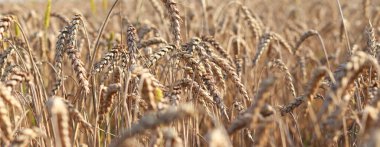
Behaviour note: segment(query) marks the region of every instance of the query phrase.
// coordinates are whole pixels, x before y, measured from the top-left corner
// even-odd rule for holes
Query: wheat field
[[[239,146],[278,147],[338,146],[371,147],[380,146],[380,47],[380,1],[361,0],[176,0],[26,0],[0,2],[0,145],[16,147],[34,146],[51,147],[89,146],[94,147],[144,146],[155,147],[224,147]]]

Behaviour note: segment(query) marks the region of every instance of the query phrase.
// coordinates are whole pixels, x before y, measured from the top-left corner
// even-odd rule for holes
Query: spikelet
[[[376,57],[377,50],[376,49],[376,41],[375,32],[373,27],[371,23],[368,24],[370,25],[366,28],[367,40],[367,49],[370,54],[375,57]]]
[[[128,51],[130,59],[130,64],[132,65],[136,64],[136,55],[138,50],[137,49],[136,41],[137,41],[136,33],[136,29],[131,25],[130,25],[127,30],[127,41]]]
[[[120,55],[121,53],[120,57],[121,55],[120,61],[121,59],[121,66],[123,70],[126,69],[129,62],[129,54],[124,50],[126,49],[122,49]]]
[[[47,102],[47,108],[50,114],[51,118],[51,124],[53,127],[55,146],[67,147],[71,147],[71,140],[69,134],[69,113],[67,107],[65,103],[61,97],[51,97]]]
[[[303,81],[306,80],[307,73],[306,66],[306,57],[304,56],[300,56],[299,59],[298,63],[300,68],[301,74]]]
[[[10,73],[12,73],[16,71],[17,70],[19,70],[19,66],[17,65],[10,65],[6,67],[3,72],[1,76],[1,81],[4,82],[6,80]]]
[[[214,62],[209,62],[209,63],[211,67],[212,72],[217,82],[218,86],[219,86],[223,87],[220,89],[224,89],[226,88],[226,84],[223,72],[221,68],[217,66]]]
[[[170,21],[171,25],[170,28],[174,38],[173,37],[173,41],[177,49],[179,49],[181,42],[180,22],[181,20],[178,8],[176,2],[173,0],[162,0],[168,12],[169,18],[170,16]]]
[[[35,127],[31,128],[28,128],[21,130],[17,133],[17,135],[13,141],[12,142],[10,146],[13,147],[27,147],[30,140],[40,137],[42,137],[46,136],[39,128]]]
[[[99,115],[98,122],[99,124],[103,121],[104,117],[103,115],[107,114],[111,109],[112,105],[114,102],[115,97],[117,93],[120,89],[121,88],[121,84],[119,83],[113,83],[115,84],[111,84],[106,88],[104,93],[102,97],[100,102],[100,106],[98,114]]]
[[[8,30],[11,24],[14,20],[13,19],[11,16],[5,16],[7,17],[2,17],[0,20],[0,40],[1,42],[4,38],[4,34],[3,36],[4,32],[6,32]]]
[[[81,86],[84,89],[85,93],[89,93],[90,91],[89,87],[89,83],[87,79],[86,71],[83,65],[83,63],[80,59],[80,54],[77,47],[77,35],[79,28],[79,26],[82,20],[81,21],[81,17],[78,13],[73,19],[69,28],[68,32],[68,44],[66,49],[66,53],[67,53],[72,62],[71,62],[73,69],[75,72]]]
[[[228,129],[228,133],[231,134],[243,128],[252,123],[256,123],[257,120],[260,114],[260,110],[265,106],[265,101],[270,95],[270,90],[274,85],[275,79],[273,78],[269,78],[265,80],[260,84],[260,88],[255,98],[256,101],[244,112],[235,120],[232,123]]]
[[[12,134],[12,126],[7,109],[6,110],[6,105],[4,104],[2,100],[0,100],[0,127],[2,135],[0,137],[3,141],[8,142],[12,140],[13,139]],[[4,90],[6,91],[6,89],[2,89],[3,88],[4,88],[1,84],[0,86],[1,98],[5,97],[3,96]]]
[[[313,73],[313,75],[310,81],[307,86],[307,89],[305,94],[297,98],[285,106],[281,108],[281,115],[284,115],[291,112],[296,108],[302,104],[305,100],[312,100],[312,98],[315,94],[321,83],[321,82],[326,75],[331,76],[329,77],[333,78],[331,71],[330,71],[325,67],[318,67]]]
[[[67,46],[66,42],[67,36],[69,32],[68,32],[67,28],[64,28],[59,35],[56,43],[55,54],[54,64],[56,73],[56,79],[58,80],[62,73],[63,56],[66,48]]]
[[[144,67],[148,68],[154,65],[157,61],[158,60],[168,53],[173,51],[175,47],[176,46],[169,45],[167,46],[165,46],[161,48],[156,52],[151,55],[150,55],[148,59],[144,65]]]
[[[13,53],[14,49],[14,47],[10,47],[6,49],[0,56],[0,61],[1,71],[3,71],[4,67],[5,69],[6,63],[7,61],[9,56]]]
[[[51,91],[51,95],[49,96],[52,96],[57,95],[59,88],[63,85],[63,81],[66,79],[63,78],[58,78],[55,82],[53,86]]]
[[[97,63],[95,65],[92,73],[97,73],[103,70],[105,66],[109,65],[111,61],[115,59],[115,57],[116,59],[119,53],[119,50],[121,50],[121,46],[119,45],[117,45],[115,46],[108,52],[103,56],[105,57],[102,57],[101,61],[100,61]]]
[[[121,135],[112,142],[110,146],[113,147],[121,146],[127,139],[136,135],[144,132],[147,130],[151,130],[156,128],[161,125],[165,125],[173,122],[173,121],[182,119],[194,116],[196,115],[196,111],[192,106],[188,105],[181,105],[177,107],[170,107],[162,111],[157,111],[149,113],[142,117],[137,123],[133,125]]]

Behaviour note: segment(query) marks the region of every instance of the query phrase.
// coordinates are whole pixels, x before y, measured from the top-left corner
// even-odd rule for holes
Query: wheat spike
[[[13,90],[2,83],[0,83],[0,99],[6,103],[10,105],[15,107],[16,108],[21,111],[22,109],[22,107],[18,100],[16,100],[14,96],[11,94],[11,90]]]
[[[2,100],[0,100],[0,127],[2,135],[1,138],[4,142],[8,142],[12,140],[13,139],[12,134],[12,125],[9,116],[7,108],[6,110],[6,105],[4,104]],[[2,94],[4,90],[5,89],[1,89],[0,90]],[[0,88],[4,87],[2,86],[0,86]],[[1,97],[3,97],[2,95]]]
[[[273,59],[273,64],[269,66],[271,66],[273,68],[277,68],[281,71],[284,72],[287,85],[287,86],[291,93],[294,98],[297,96],[295,88],[293,82],[293,78],[288,68],[284,62],[280,59],[275,59],[274,61]]]
[[[118,55],[120,50],[121,50],[121,46],[119,45],[117,45],[115,46],[102,57],[101,61],[100,61],[97,63],[95,65],[92,73],[97,73],[103,70],[105,66],[109,65],[111,61],[115,59]]]
[[[228,74],[229,78],[232,78],[232,80],[236,86],[239,90],[239,91],[243,96],[245,100],[250,101],[252,101],[251,100],[248,95],[248,93],[245,87],[241,81],[241,80],[235,71],[236,71],[232,66],[228,64],[228,60],[227,62],[226,60],[215,56],[211,56],[210,59],[213,62],[220,67]]]
[[[174,38],[173,37],[173,41],[175,45],[177,48],[177,50],[179,46],[180,48],[181,38],[181,32],[180,23],[181,19],[177,5],[175,1],[173,0],[162,0],[168,12],[170,19],[171,26],[170,28]]]
[[[158,44],[167,44],[166,40],[164,38],[160,37],[154,37],[156,38],[152,38],[148,40],[144,40],[140,41],[137,45],[137,48],[146,48],[146,47]]]
[[[250,30],[258,42],[259,37],[261,36],[263,31],[262,30],[261,26],[260,26],[258,21],[253,17],[252,16],[251,12],[250,11],[247,6],[242,6],[241,9],[242,13],[243,11],[244,17],[244,18],[246,21]]]
[[[10,16],[4,16],[6,17],[2,17],[0,20],[0,40],[1,42],[4,38],[4,34],[3,36],[4,32],[6,32],[8,30],[12,22],[14,21],[12,17]]]
[[[114,147],[122,145],[125,140],[138,134],[142,133],[147,130],[155,129],[156,128],[160,125],[164,125],[172,122],[179,119],[183,119],[188,117],[195,116],[196,111],[192,106],[188,105],[181,105],[177,107],[170,107],[163,111],[159,111],[150,113],[142,117],[136,124],[132,125],[129,129],[122,133],[120,137],[115,139],[111,145],[111,147]]]
[[[260,84],[260,88],[255,98],[255,103],[253,104],[235,120],[234,120],[230,126],[227,131],[228,131],[229,134],[233,134],[235,132],[252,123],[256,123],[257,120],[260,114],[260,111],[264,105],[265,103],[265,101],[270,95],[269,91],[274,85],[275,78],[268,78]]]
[[[31,128],[28,128],[21,130],[17,133],[17,135],[13,141],[12,142],[10,146],[13,147],[27,147],[30,140],[40,137],[44,137],[46,136],[39,128],[35,127]]]
[[[152,66],[161,58],[168,53],[174,50],[175,48],[175,46],[169,45],[167,46],[165,46],[161,48],[156,52],[151,55],[150,55],[148,59],[144,65],[144,67],[147,67],[148,68]]]
[[[73,104],[67,100],[63,99],[62,100],[65,104],[69,112],[71,118],[77,122],[79,122],[83,127],[91,132],[92,132],[92,127],[93,127],[90,123],[86,121],[80,112],[75,108]]]
[[[105,117],[103,115],[107,114],[111,109],[112,105],[114,102],[115,97],[117,93],[120,89],[121,88],[121,84],[119,83],[113,83],[115,84],[110,84],[105,90],[104,95],[103,95],[101,100],[100,103],[101,104],[99,110],[98,114],[99,116],[98,123],[100,124],[104,118]]]
[[[47,107],[51,116],[51,123],[53,127],[54,136],[55,142],[55,146],[66,147],[71,147],[71,140],[69,134],[69,113],[67,107],[65,103],[61,97],[51,97],[47,102]]]
[[[309,83],[308,82],[306,93],[303,95],[298,97],[293,101],[285,106],[281,108],[281,115],[284,115],[291,112],[300,105],[306,100],[312,100],[312,98],[315,94],[320,85],[323,78],[323,77],[327,75],[333,78],[331,71],[330,71],[325,67],[318,67],[313,73],[313,75]]]

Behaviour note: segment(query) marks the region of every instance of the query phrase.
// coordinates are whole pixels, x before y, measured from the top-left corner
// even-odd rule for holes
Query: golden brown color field
[[[78,0],[74,1],[53,0],[0,3],[0,146],[55,146],[59,147],[82,146],[136,146],[179,147],[202,146],[218,147],[241,146],[380,146],[380,58],[380,42],[376,40],[380,33],[380,1],[362,0],[249,0],[234,1],[226,0],[123,0],[114,1]]]

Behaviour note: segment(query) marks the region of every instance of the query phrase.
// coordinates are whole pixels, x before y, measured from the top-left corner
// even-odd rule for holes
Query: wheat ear
[[[11,106],[15,107],[16,108],[21,111],[22,109],[22,107],[18,100],[16,100],[14,96],[11,93],[12,88],[7,87],[7,86],[2,83],[0,83],[0,97],[1,101],[3,101]]]
[[[99,115],[98,122],[99,124],[103,121],[104,117],[104,115],[108,113],[111,109],[113,103],[117,93],[120,89],[121,88],[121,84],[119,83],[113,83],[115,84],[110,84],[105,90],[104,94],[100,102],[100,106],[98,114]]]
[[[39,128],[35,127],[31,128],[27,128],[22,130],[17,133],[18,134],[12,142],[10,146],[13,147],[27,147],[30,140],[40,137],[44,137],[46,136]]]
[[[80,52],[78,51],[77,44],[77,35],[80,23],[82,22],[81,17],[81,16],[77,14],[73,19],[71,23],[71,25],[68,31],[68,47],[67,45],[66,51],[68,55],[72,62],[72,65],[73,69],[75,72],[81,86],[84,89],[85,93],[89,93],[90,92],[89,83],[87,79],[86,71],[84,67],[83,63],[80,59]]]
[[[69,113],[65,103],[61,97],[51,97],[47,102],[47,107],[51,116],[51,123],[53,127],[54,137],[56,146],[67,147],[71,147],[71,140],[69,134]]]
[[[167,42],[164,38],[160,37],[154,37],[156,38],[152,38],[148,40],[144,40],[140,41],[137,45],[137,48],[146,48],[146,47],[158,44],[167,44]]]
[[[133,125],[127,130],[118,138],[117,138],[112,142],[111,147],[115,147],[123,145],[125,140],[136,135],[144,132],[148,130],[154,129],[161,125],[165,125],[171,123],[176,120],[187,118],[196,115],[196,110],[192,107],[194,106],[186,105],[181,105],[177,107],[170,107],[165,110],[161,111],[152,112],[147,114],[140,119],[137,123]]]
[[[99,62],[95,64],[94,68],[92,73],[97,73],[101,72],[104,68],[106,66],[110,64],[110,62],[116,58],[117,58],[118,54],[119,54],[119,50],[121,50],[121,46],[119,45],[117,45],[113,47],[110,51],[105,54]]]
[[[173,0],[162,0],[168,12],[170,19],[171,26],[170,28],[174,38],[174,40],[173,41],[178,50],[179,46],[180,48],[181,38],[181,34],[180,23],[181,19],[180,17],[179,10],[178,10],[176,2]]]
[[[219,57],[213,56],[212,57],[211,55],[210,60],[220,67],[228,74],[229,78],[232,78],[233,83],[235,84],[239,91],[241,93],[245,100],[250,101],[252,101],[251,100],[248,95],[248,93],[245,87],[241,81],[241,80],[237,74],[235,69],[230,65],[228,63],[226,60]]]
[[[241,8],[242,13],[243,11],[245,21],[247,22],[249,29],[252,33],[258,42],[259,37],[261,36],[263,31],[262,30],[262,29],[259,24],[259,23],[252,15],[252,14],[248,8],[249,7],[243,6]]]
[[[10,16],[4,16],[6,17],[2,17],[0,20],[0,40],[1,42],[4,38],[4,34],[3,36],[4,32],[6,32],[9,28],[10,26],[13,21],[13,18]]]
[[[291,93],[294,98],[297,96],[294,84],[293,83],[293,78],[288,68],[284,62],[280,59],[275,59],[274,61],[273,59],[273,64],[271,66],[274,68],[276,68],[283,72],[284,72],[286,81],[286,84]]]
[[[0,137],[4,142],[8,142],[12,140],[13,139],[12,134],[12,125],[9,116],[8,111],[5,104],[4,104],[2,100],[0,100],[0,127],[2,135]],[[4,89],[1,89],[0,90],[0,92],[3,93]],[[0,88],[1,88],[4,86],[0,86]],[[3,97],[2,95],[1,97]]]
[[[69,112],[71,118],[82,125],[83,127],[91,132],[93,132],[92,129],[93,126],[87,121],[84,118],[80,112],[76,109],[72,103],[67,100],[63,99],[62,100],[65,104]]]
[[[325,67],[318,67],[313,73],[313,75],[310,81],[307,85],[307,89],[305,94],[297,98],[285,106],[280,109],[281,113],[281,115],[284,115],[291,112],[296,108],[302,104],[305,100],[312,100],[312,98],[315,94],[320,85],[321,82],[326,75],[331,76],[329,77],[333,78],[331,71],[330,71]]]
[[[166,46],[165,46],[161,48],[156,52],[151,55],[150,55],[148,59],[144,65],[144,67],[148,68],[152,66],[161,58],[168,53],[174,50],[175,48],[176,47],[172,45],[168,45]]]
[[[265,103],[265,101],[270,95],[270,90],[274,85],[275,79],[273,78],[269,78],[265,80],[260,84],[260,88],[255,98],[256,102],[253,104],[235,120],[232,123],[228,129],[228,134],[230,134],[230,135],[239,130],[245,127],[251,123],[256,123],[257,120],[260,114],[260,111],[263,107]]]

